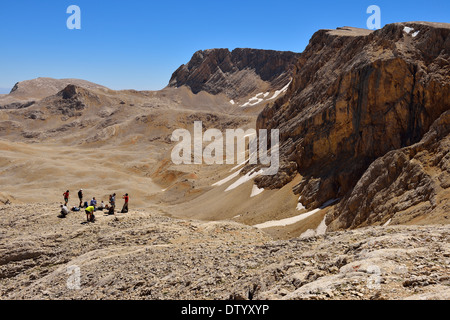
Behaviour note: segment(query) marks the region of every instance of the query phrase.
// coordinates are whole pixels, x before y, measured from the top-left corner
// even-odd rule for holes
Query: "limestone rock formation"
[[[366,170],[377,158],[382,157],[390,151],[406,147],[418,142],[429,130],[434,121],[450,108],[450,24],[413,22],[390,24],[375,32],[347,27],[336,30],[321,30],[314,34],[308,46],[299,59],[291,84],[286,95],[266,107],[258,118],[257,127],[267,129],[280,128],[281,173],[288,166],[296,165],[296,171],[288,176],[292,180],[298,171],[304,179],[293,190],[300,195],[302,204],[309,208],[317,207],[329,200],[346,197],[347,201],[341,207],[343,211],[351,211],[353,217],[362,204],[366,205],[356,220],[351,219],[338,225],[347,227],[368,223],[367,218],[382,209],[379,198],[376,211],[370,199],[348,196]],[[402,166],[416,166],[415,155],[403,150],[384,159],[386,165],[374,164],[372,175],[384,174],[386,169],[395,176],[388,175],[391,183],[386,182],[373,190],[386,188],[386,194],[396,186],[389,185],[405,170]],[[258,178],[258,186],[266,188],[279,187],[279,176]],[[422,146],[443,147],[442,153],[436,151],[436,155],[448,153],[448,144],[422,144]],[[414,179],[425,179],[425,175],[418,175],[404,176],[413,183]],[[447,120],[441,120],[436,126],[448,126]],[[398,193],[407,192],[403,185],[398,185]],[[360,195],[365,191],[365,186],[353,192]],[[398,205],[391,213],[405,210]],[[391,172],[389,166],[394,164],[398,167]],[[372,182],[375,177],[367,178]],[[423,190],[424,194],[431,190]]]
[[[450,299],[448,264],[450,255],[449,226],[401,226],[371,227],[342,232],[333,232],[323,236],[305,237],[290,240],[274,241],[257,229],[232,222],[208,222],[192,220],[179,220],[163,216],[157,208],[145,210],[132,210],[128,213],[111,216],[96,212],[96,223],[80,225],[85,216],[72,212],[64,219],[48,213],[49,203],[0,206],[0,274],[0,299],[91,300],[115,299],[128,300],[144,299],[161,300],[226,300],[230,299],[255,300],[314,300],[321,299],[348,300],[391,299]]]
[[[106,89],[105,87],[85,80],[75,79],[64,79],[42,78],[37,78],[30,80],[22,81],[15,84],[9,95],[17,99],[27,99],[31,97],[35,99],[41,99],[55,94],[59,92],[69,85],[74,85],[88,89],[97,89],[101,88]]]
[[[200,51],[196,52],[188,64],[182,66],[177,70],[173,74],[169,84],[170,87],[177,87],[186,86],[190,88],[194,94],[204,91],[215,95],[221,93],[232,99],[246,96],[258,90],[277,89],[283,88],[289,82],[295,65],[300,54],[291,52],[282,52],[269,50],[247,49],[242,49],[238,48],[230,52],[228,49],[215,49]]]
[[[372,163],[356,185],[350,194],[343,199],[332,215],[328,216],[328,230],[354,228],[369,225],[411,222],[421,224],[442,222],[439,216],[444,215],[444,220],[448,220],[450,211],[450,149],[450,111],[446,111],[433,125],[430,130],[420,142],[409,147],[389,152]]]

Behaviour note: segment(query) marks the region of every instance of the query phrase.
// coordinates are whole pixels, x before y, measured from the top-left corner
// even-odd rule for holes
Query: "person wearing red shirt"
[[[64,205],[67,206],[69,199],[69,190],[67,190],[63,195],[65,203]]]
[[[128,212],[128,208],[129,196],[127,192],[123,197],[123,198],[125,201],[124,205],[122,209],[121,213],[126,213]]]

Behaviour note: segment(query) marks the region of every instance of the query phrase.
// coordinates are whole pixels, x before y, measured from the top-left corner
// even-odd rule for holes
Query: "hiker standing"
[[[79,205],[79,207],[82,207],[83,195],[83,189],[80,189],[78,193],[78,197],[80,202]]]
[[[121,213],[128,213],[128,207],[129,197],[127,192],[123,197],[123,198],[125,201],[124,205],[122,209]]]
[[[114,215],[115,211],[115,198],[116,194],[114,193],[112,196],[111,194],[109,198],[109,202],[110,206],[106,209],[108,209],[108,215]]]
[[[115,208],[115,199],[116,195],[115,193],[111,196],[110,201],[110,203],[113,208]]]
[[[63,195],[65,203],[63,204],[66,206],[67,206],[69,199],[69,190],[67,190]]]

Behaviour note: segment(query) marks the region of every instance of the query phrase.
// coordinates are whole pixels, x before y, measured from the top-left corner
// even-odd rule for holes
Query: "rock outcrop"
[[[92,92],[88,89],[84,88],[74,85],[70,84],[62,90],[55,95],[44,99],[42,103],[47,104],[47,108],[51,113],[56,114],[61,114],[68,117],[78,117],[82,115],[81,111],[88,106],[101,106],[101,100],[99,96]]]
[[[163,216],[156,210],[132,210],[128,213],[108,217],[97,210],[95,224],[79,225],[85,218],[84,214],[71,213],[63,220],[48,212],[49,204],[34,204],[0,206],[0,274],[0,299],[100,300],[107,299],[195,300],[199,299],[282,300],[310,300],[325,299],[342,300],[397,299],[450,299],[448,264],[450,255],[449,226],[404,226],[372,227],[318,236],[279,241],[274,241],[257,229],[231,222],[204,222],[192,220],[179,220]]]
[[[450,222],[450,160],[450,111],[446,111],[433,125],[430,130],[420,142],[409,147],[389,152],[372,163],[353,189],[327,218],[329,230],[347,229],[380,224],[399,224],[407,222],[421,224],[442,222],[441,215],[446,220]]]
[[[257,121],[257,128],[280,129],[281,175],[262,177],[257,180],[259,187],[270,188],[279,185],[280,178],[287,183],[299,172],[304,178],[293,190],[301,196],[301,203],[308,208],[318,207],[328,200],[347,197],[366,170],[377,158],[382,157],[390,151],[403,148],[418,142],[429,130],[434,121],[450,108],[450,24],[424,23],[395,23],[373,32],[348,27],[337,30],[321,30],[314,34],[308,46],[299,59],[291,84],[286,95],[264,109]],[[373,173],[389,170],[388,165],[399,166],[381,188],[389,186],[404,169],[399,167],[411,162],[416,157],[412,154],[402,156],[398,159],[385,159],[386,163],[378,166]],[[354,217],[364,199],[356,199],[354,195],[341,208],[342,212],[351,212]],[[340,225],[348,227],[363,224],[368,215],[375,214],[374,208],[367,203],[366,213],[361,213],[365,218],[357,222],[351,219]],[[404,179],[420,179],[425,177],[413,175]],[[448,153],[448,144],[444,144],[442,154]],[[449,126],[444,119],[436,126]],[[391,213],[406,209],[399,205]],[[399,183],[398,188],[406,192],[403,185]],[[284,167],[290,168],[287,176]],[[361,195],[363,188],[356,193]],[[425,194],[431,190],[423,190]]]
[[[175,71],[169,83],[169,87],[177,87],[186,86],[190,88],[194,94],[204,91],[216,95],[222,93],[233,99],[244,97],[257,91],[268,90],[272,89],[277,90],[284,87],[290,81],[294,67],[300,54],[291,52],[282,52],[269,50],[247,49],[242,49],[238,48],[230,52],[228,49],[213,49],[196,52],[188,64],[182,65],[179,69]]]
[[[101,88],[106,89],[106,87],[85,80],[77,79],[64,79],[42,78],[38,78],[30,80],[22,81],[15,84],[10,93],[10,96],[19,99],[30,99],[28,98],[40,99],[56,94],[65,88],[69,85],[74,85],[88,89],[97,89]]]

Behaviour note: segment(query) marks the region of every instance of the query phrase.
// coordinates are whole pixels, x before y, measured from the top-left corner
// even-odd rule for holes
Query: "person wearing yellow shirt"
[[[88,206],[85,210],[85,212],[87,216],[87,222],[94,222],[94,214],[93,214],[95,210],[94,206]]]

